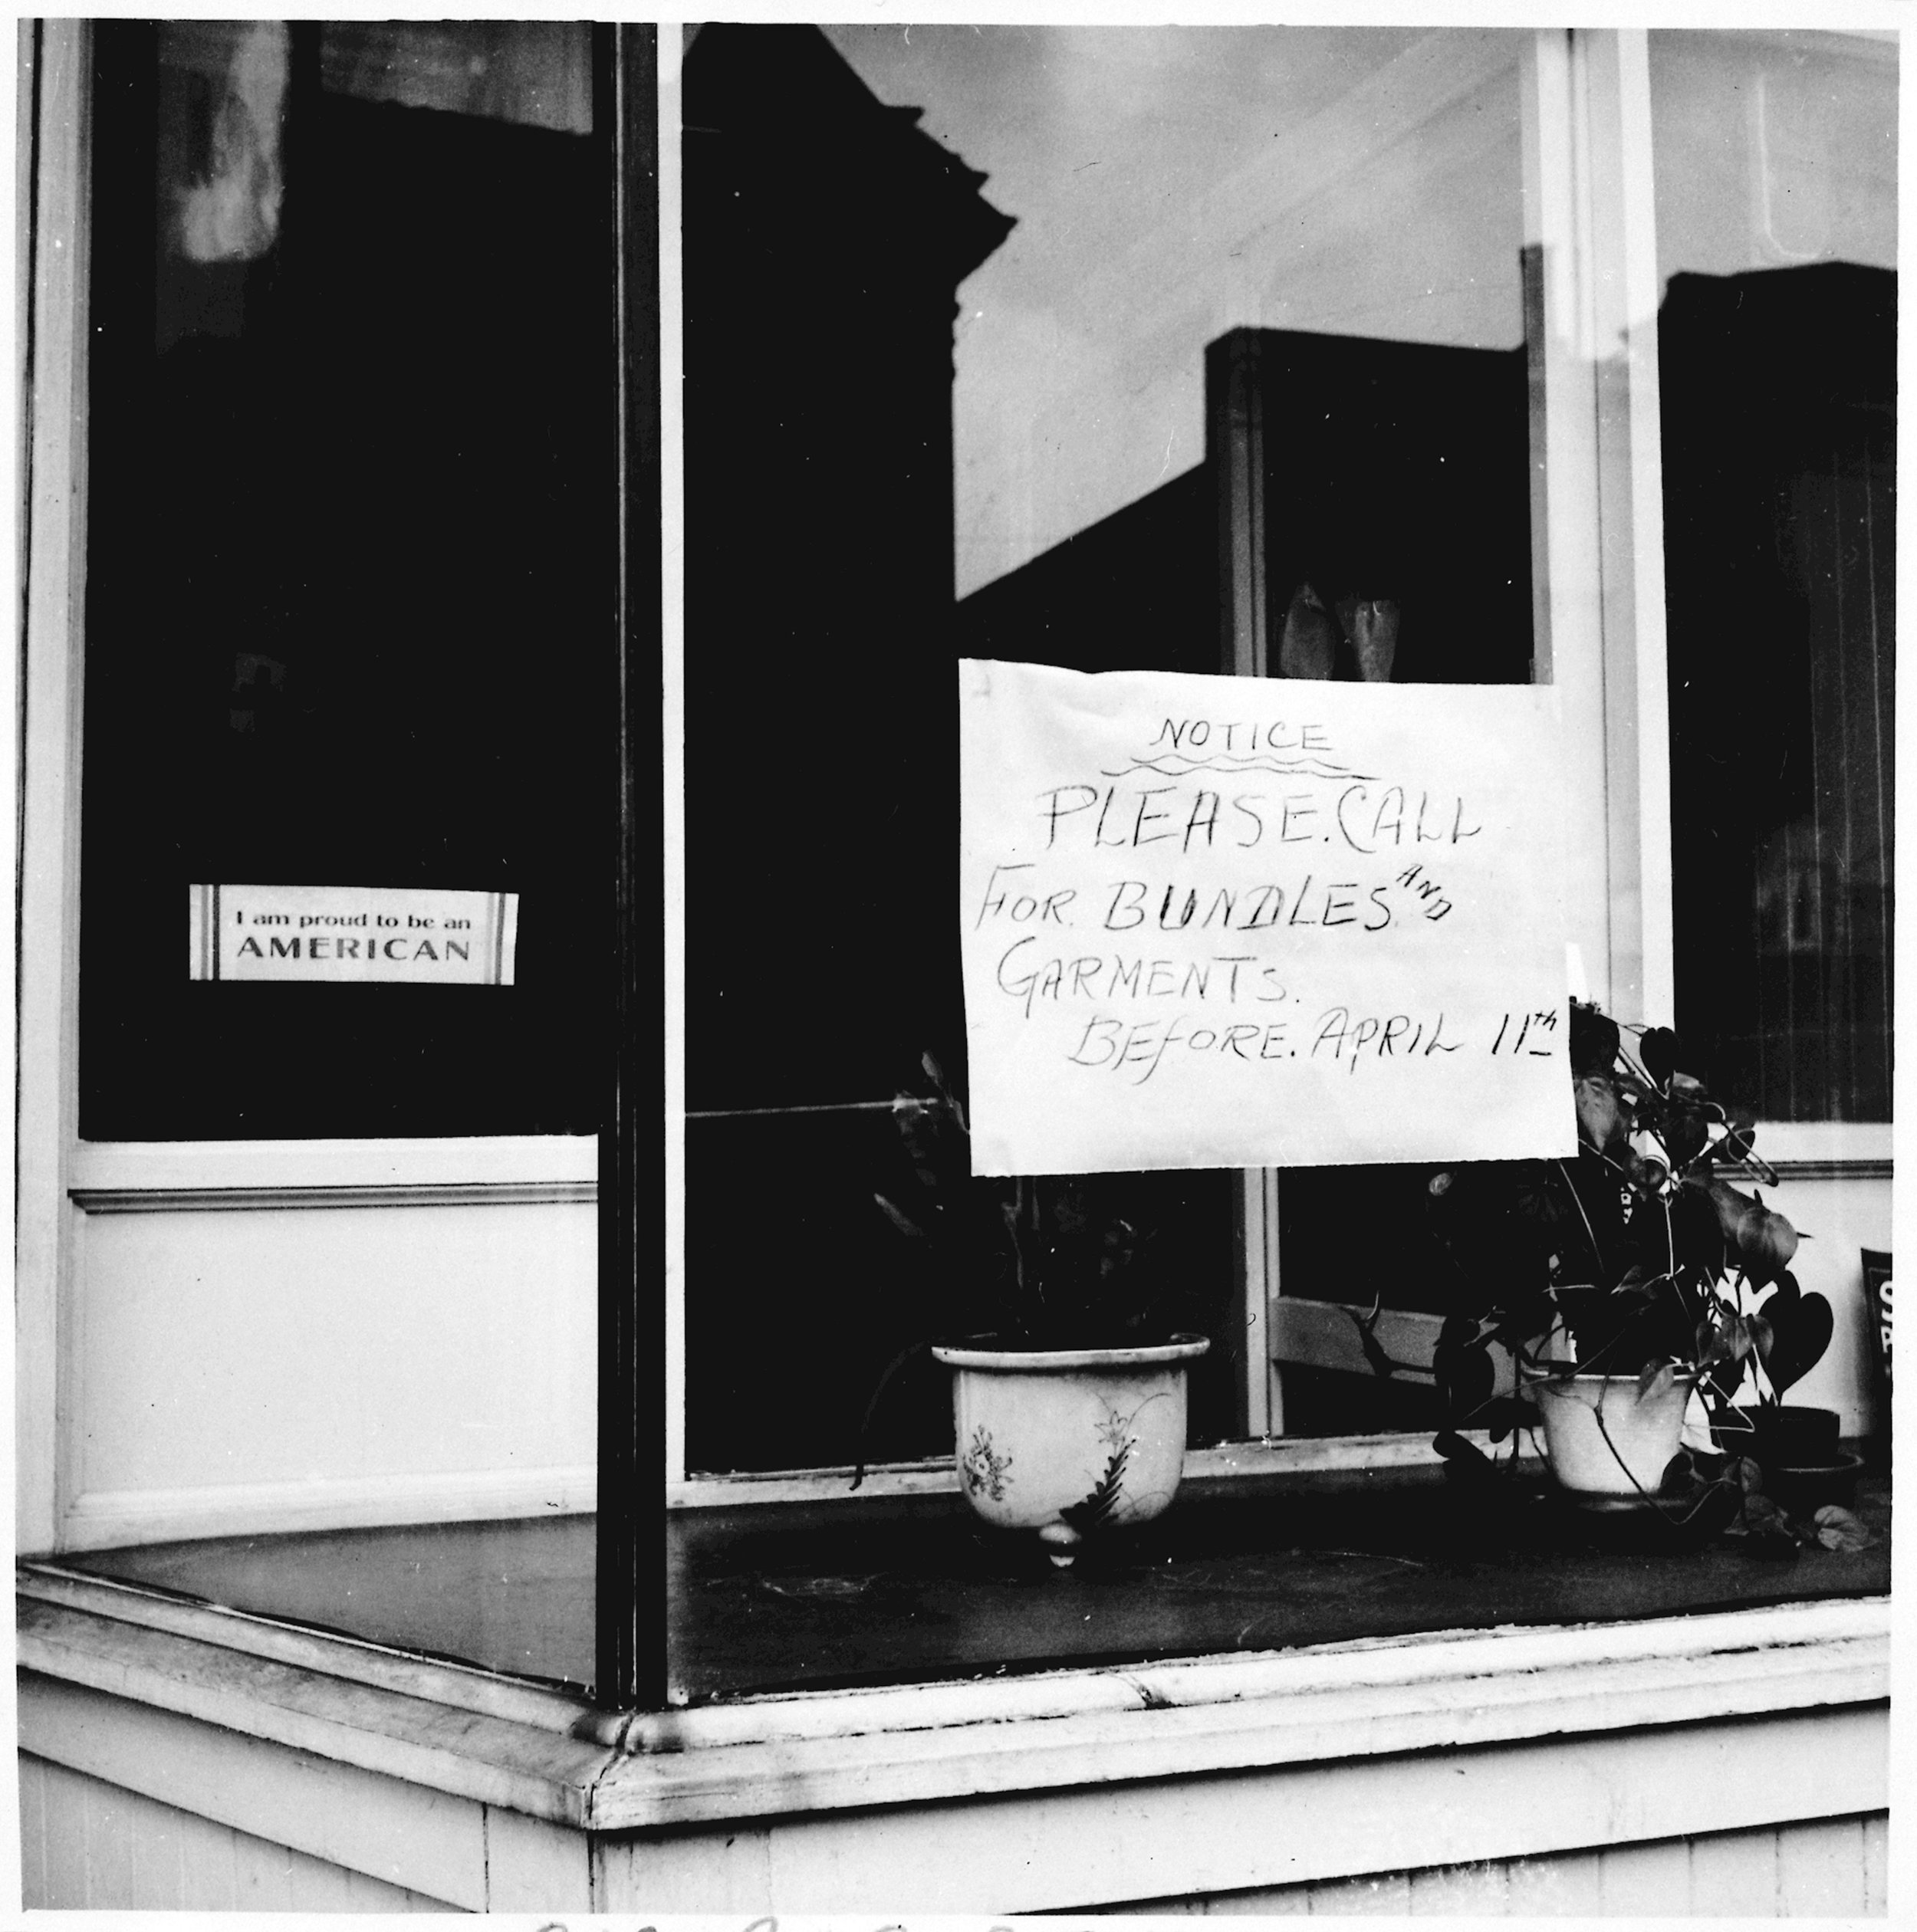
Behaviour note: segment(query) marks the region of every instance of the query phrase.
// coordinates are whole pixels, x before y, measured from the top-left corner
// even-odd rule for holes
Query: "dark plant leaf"
[[[1817,1365],[1829,1347],[1835,1327],[1832,1311],[1827,1299],[1815,1291],[1800,1295],[1796,1302],[1770,1319],[1773,1341],[1764,1365],[1771,1385],[1780,1396]],[[1765,1315],[1770,1317],[1772,1302],[1766,1302]]]
[[[1788,1517],[1771,1498],[1758,1490],[1746,1493],[1742,1514],[1743,1525],[1749,1538],[1750,1553],[1781,1559],[1794,1556],[1800,1541]]]
[[[1573,1000],[1570,1006],[1569,1048],[1570,1069],[1574,1077],[1595,1072],[1608,1072],[1616,1064],[1621,1039],[1616,1024],[1593,1005]]]
[[[1639,1041],[1639,1057],[1652,1079],[1661,1087],[1667,1083],[1677,1066],[1681,1053],[1676,1035],[1669,1028],[1653,1027],[1647,1030]]]
[[[1836,1505],[1826,1505],[1817,1510],[1813,1520],[1817,1542],[1824,1548],[1838,1551],[1855,1551],[1873,1546],[1880,1540],[1876,1534],[1849,1510]]]
[[[1725,1241],[1715,1205],[1702,1184],[1692,1181],[1678,1189],[1668,1204],[1669,1234],[1672,1266],[1683,1265],[1715,1276],[1723,1270],[1725,1260]]]
[[[1673,1365],[1667,1362],[1648,1365],[1639,1377],[1638,1392],[1639,1402],[1654,1400],[1667,1393],[1675,1385],[1675,1375]]]
[[[1659,1136],[1674,1167],[1681,1172],[1690,1166],[1705,1150],[1709,1142],[1709,1118],[1705,1108],[1680,1093],[1674,1080],[1672,1096],[1662,1110],[1658,1125]]]
[[[1516,1430],[1541,1427],[1541,1419],[1535,1405],[1521,1397],[1507,1395],[1496,1397],[1481,1407],[1480,1419],[1494,1442],[1502,1442]]]
[[[1703,1184],[1716,1211],[1728,1260],[1741,1267],[1753,1286],[1760,1287],[1778,1280],[1797,1247],[1797,1234],[1787,1219],[1722,1181],[1713,1179]]]

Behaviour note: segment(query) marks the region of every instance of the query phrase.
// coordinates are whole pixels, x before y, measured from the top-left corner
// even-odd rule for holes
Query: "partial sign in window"
[[[194,885],[189,893],[188,972],[192,979],[352,984],[370,981],[423,986],[512,985],[518,912],[517,895],[328,887]]]

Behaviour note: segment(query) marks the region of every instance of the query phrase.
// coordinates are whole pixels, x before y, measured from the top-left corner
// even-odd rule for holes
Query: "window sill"
[[[1727,1608],[1705,1588],[1686,1614],[1624,1613],[1629,1620],[1549,1625],[1523,1615],[1522,1592],[1479,1590],[1474,1623],[1295,1643],[1258,1635],[1258,1613],[1300,1593],[1278,1574],[1251,1579],[1232,1629],[1205,1654],[1118,1663],[1104,1659],[964,1681],[852,1684],[736,1697],[655,1714],[606,1714],[566,1692],[41,1563],[19,1573],[19,1661],[25,1672],[585,1832],[611,1832],[881,1806],[926,1805],[1316,1764],[1875,1705],[1888,1697],[1888,1595],[1811,1596],[1811,1591],[1870,1589],[1840,1559],[1808,1554],[1790,1568],[1788,1588],[1744,1559],[1751,1589],[1798,1598]],[[774,1642],[803,1644],[811,1631],[835,1629],[843,1604],[830,1593],[754,1592],[751,1601]],[[1044,1619],[1096,1586],[1044,1576],[999,1592],[1005,1637],[1021,1614]],[[1228,1576],[1177,1600],[1181,1633],[1199,1650],[1235,1586]],[[59,1740],[36,1735],[31,1675],[23,1687],[22,1748],[58,1756]],[[1444,1613],[1464,1603],[1455,1579],[1429,1576],[1413,1585]],[[1321,1600],[1381,1594],[1342,1575],[1317,1578]],[[1307,1552],[1270,1551],[1261,1571]]]
[[[35,1567],[20,1577],[19,1661],[24,1670],[457,1796],[594,1833],[1097,1786],[1875,1704],[1889,1695],[1889,1601],[1819,1602],[1636,1624],[1452,1632],[1386,1643],[1370,1641],[976,1682],[804,1694],[682,1711],[622,1717],[502,1680]],[[23,1717],[21,1747],[58,1755]]]

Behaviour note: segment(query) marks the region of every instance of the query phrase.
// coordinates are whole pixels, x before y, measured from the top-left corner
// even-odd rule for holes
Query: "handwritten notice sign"
[[[1083,674],[1031,665],[965,661],[960,666],[962,770],[961,918],[975,1171],[993,1175],[1521,1157],[1575,1151],[1560,874],[1557,695],[1547,687],[1340,685],[1152,673]]]
[[[428,889],[194,884],[189,889],[190,977],[196,980],[399,983],[426,985],[509,985],[513,983],[518,895]]]

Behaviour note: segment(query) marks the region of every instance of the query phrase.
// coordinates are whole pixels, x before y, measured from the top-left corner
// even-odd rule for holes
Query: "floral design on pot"
[[[985,1493],[995,1502],[1003,1501],[1012,1458],[995,1453],[989,1432],[982,1426],[975,1429],[970,1446],[959,1458],[959,1468],[968,1494]]]
[[[953,1396],[961,1483],[972,1509],[997,1528],[1035,1530],[1058,1566],[1069,1565],[1083,1537],[1148,1522],[1170,1506],[1182,1477],[1186,1431],[1186,1367],[1210,1346],[1205,1337],[1180,1335],[1159,1346],[1074,1350],[1001,1349],[988,1337],[932,1351],[954,1371]],[[1015,1463],[1019,1474],[1015,1483],[1005,1473]]]

